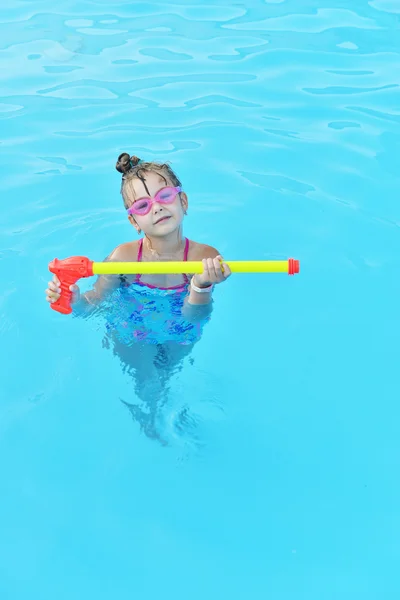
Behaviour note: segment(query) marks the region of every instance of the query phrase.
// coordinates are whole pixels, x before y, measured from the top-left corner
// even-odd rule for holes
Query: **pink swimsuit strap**
[[[174,290],[182,288],[189,284],[189,280],[186,274],[183,274],[184,279],[183,283],[176,286],[168,287],[160,287],[145,283],[141,282],[141,275],[137,274],[135,279],[135,283],[139,283],[153,289]],[[141,262],[142,258],[143,250],[143,237],[139,241],[138,249],[137,262]],[[186,263],[188,257],[189,247],[190,242],[189,242],[188,238],[185,238],[185,242],[184,255],[183,259]]]

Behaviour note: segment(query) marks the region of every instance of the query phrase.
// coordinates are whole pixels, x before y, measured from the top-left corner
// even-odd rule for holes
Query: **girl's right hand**
[[[54,274],[52,280],[48,282],[48,287],[45,292],[46,294],[46,300],[51,303],[55,302],[60,298],[61,292],[61,286],[58,277]],[[72,294],[71,304],[77,302],[80,298],[80,291],[78,286],[76,284],[69,286]]]

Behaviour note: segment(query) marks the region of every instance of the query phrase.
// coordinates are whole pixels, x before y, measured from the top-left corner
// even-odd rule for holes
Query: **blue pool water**
[[[2,73],[0,113],[1,131],[1,185],[0,264],[1,269],[0,504],[0,597],[5,600],[155,599],[390,600],[399,598],[400,522],[398,370],[399,228],[400,73],[398,0],[285,0],[134,2],[126,0],[73,2],[7,2],[0,18]],[[215,290],[215,312],[200,341],[171,379],[168,397],[153,400],[159,437],[147,435],[143,423],[128,406],[139,403],[130,377],[102,343],[104,323],[100,318],[76,319],[53,313],[44,300],[48,261],[80,253],[100,261],[118,244],[136,237],[123,212],[115,163],[118,154],[126,150],[148,159],[169,160],[182,180],[190,202],[185,232],[190,238],[216,246],[227,259],[301,259],[301,275],[237,275]]]

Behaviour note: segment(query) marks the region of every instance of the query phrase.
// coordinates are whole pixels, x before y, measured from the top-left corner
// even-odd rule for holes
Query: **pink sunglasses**
[[[127,209],[127,213],[131,215],[144,215],[148,214],[151,208],[154,203],[167,204],[173,203],[178,193],[180,193],[182,188],[178,186],[179,187],[168,187],[163,188],[159,190],[153,198],[148,197],[144,197],[137,200]]]

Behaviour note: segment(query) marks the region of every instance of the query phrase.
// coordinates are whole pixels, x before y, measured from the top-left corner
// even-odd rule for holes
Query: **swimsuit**
[[[182,315],[182,309],[190,282],[188,276],[184,274],[184,280],[181,284],[170,287],[159,287],[141,282],[141,275],[136,275],[134,282],[129,283],[123,275],[120,276],[121,285],[111,296],[111,309],[107,317],[106,327],[108,331],[113,331],[122,342],[129,343],[140,341],[150,344],[160,344],[164,342],[175,342],[182,345],[192,344],[199,340],[205,323],[209,321],[209,316],[195,323],[187,321]],[[139,242],[137,261],[141,263],[143,251],[143,238]],[[190,241],[186,238],[183,261],[187,261]]]

